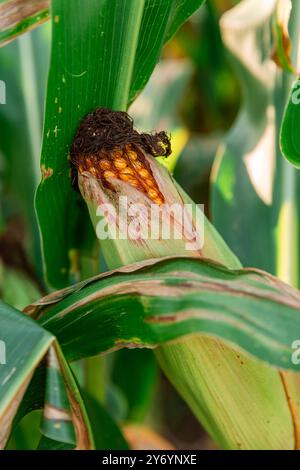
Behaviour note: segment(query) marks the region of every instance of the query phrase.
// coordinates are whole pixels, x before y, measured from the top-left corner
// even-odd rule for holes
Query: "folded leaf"
[[[209,260],[182,258],[167,259],[154,260],[131,266],[98,276],[88,281],[84,281],[70,288],[43,298],[28,309],[41,325],[57,337],[68,359],[73,360],[124,347],[153,347],[186,335],[199,333],[220,338],[277,367],[298,371],[299,366],[291,361],[293,351],[292,344],[300,335],[300,293],[273,276],[258,270],[250,269],[230,270]]]
[[[9,435],[12,421],[30,381],[33,373],[35,369],[46,353],[53,341],[53,336],[29,319],[16,310],[0,301],[0,347],[1,351],[0,366],[0,448],[3,448]]]
[[[54,337],[35,322],[25,316],[20,312],[0,302],[0,436],[0,449],[4,447],[9,436],[19,405],[31,386],[31,380],[38,378],[40,401],[37,393],[31,394],[30,399],[27,403],[27,410],[35,409],[34,404],[39,401],[38,407],[44,407],[44,414],[41,427],[41,433],[50,440],[69,445],[74,448],[89,449],[93,447],[93,440],[85,410],[81,397],[73,376],[66,362]],[[46,364],[41,362],[46,356],[48,360],[48,366],[42,375],[34,375],[39,365],[40,373]],[[45,403],[42,402],[45,395]]]

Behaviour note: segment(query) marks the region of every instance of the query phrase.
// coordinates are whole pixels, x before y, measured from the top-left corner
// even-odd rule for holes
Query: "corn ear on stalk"
[[[137,261],[169,255],[210,258],[232,268],[240,268],[240,263],[198,208],[176,184],[166,170],[155,160],[155,156],[168,156],[171,150],[168,136],[163,132],[151,135],[140,134],[134,129],[132,121],[126,113],[97,109],[82,122],[75,137],[71,152],[71,157],[74,187],[78,188],[87,204],[108,268],[115,268]],[[295,445],[293,421],[282,380],[278,371],[244,354],[216,339],[195,335],[157,349],[156,355],[165,373],[192,409],[208,432],[220,447],[227,449],[293,449]],[[163,224],[167,219],[169,230],[165,237]],[[155,237],[150,229],[152,224],[156,228]],[[121,198],[126,198],[126,208],[122,206]]]

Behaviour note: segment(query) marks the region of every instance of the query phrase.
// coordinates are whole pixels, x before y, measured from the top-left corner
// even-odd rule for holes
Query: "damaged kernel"
[[[111,165],[109,161],[105,160],[101,160],[100,159],[99,164],[100,169],[104,170],[108,170],[111,169]]]

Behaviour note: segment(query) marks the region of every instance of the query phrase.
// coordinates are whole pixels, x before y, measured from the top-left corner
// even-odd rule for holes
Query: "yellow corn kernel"
[[[149,187],[152,188],[156,186],[156,184],[154,180],[149,178],[148,177],[145,181],[144,179],[144,183]]]
[[[125,167],[125,168],[121,170],[120,168],[120,174],[124,174],[133,175],[135,174],[132,168],[128,167]]]
[[[93,176],[97,176],[97,171],[95,167],[91,167],[90,166],[89,171]]]
[[[138,180],[137,180],[132,176],[128,174],[120,174],[120,177],[122,180],[127,182],[134,186],[139,186],[139,184]]]
[[[103,176],[104,176],[105,179],[113,178],[117,178],[117,177],[116,173],[115,173],[111,171],[105,171]]]
[[[128,157],[129,157],[131,161],[136,161],[138,159],[138,155],[133,151],[130,150],[126,152]]]
[[[127,167],[127,163],[125,159],[123,158],[116,158],[114,161],[114,165],[118,170],[122,170],[126,168]]]
[[[151,176],[149,172],[149,171],[144,168],[142,168],[142,169],[138,171],[139,175],[143,178],[145,178],[145,179],[150,177]]]
[[[113,159],[121,158],[123,155],[122,151],[118,150],[115,150],[112,154]]]
[[[153,189],[149,189],[147,192],[149,197],[152,199],[156,198],[159,195],[157,190]]]
[[[99,165],[99,167],[103,170],[109,170],[111,167],[111,165],[109,161],[105,160],[100,160]]]
[[[133,162],[133,165],[135,169],[139,171],[140,170],[144,168],[142,163],[139,161],[137,160]]]
[[[161,196],[157,196],[159,197],[153,198],[153,202],[154,202],[158,205],[160,205],[164,203],[164,201],[162,197]]]

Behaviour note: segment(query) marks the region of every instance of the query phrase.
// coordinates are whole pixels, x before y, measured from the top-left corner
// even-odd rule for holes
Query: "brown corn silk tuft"
[[[161,206],[165,201],[163,195],[160,191],[149,164],[145,156],[145,152],[153,157],[170,155],[171,151],[170,139],[164,131],[152,134],[140,133],[134,129],[133,122],[126,112],[112,111],[105,108],[98,108],[84,118],[75,136],[71,151],[71,162],[73,186],[78,190],[78,174],[88,172],[96,178],[101,180],[104,186],[113,191],[112,179],[118,179],[126,182],[139,190],[155,203]]]

